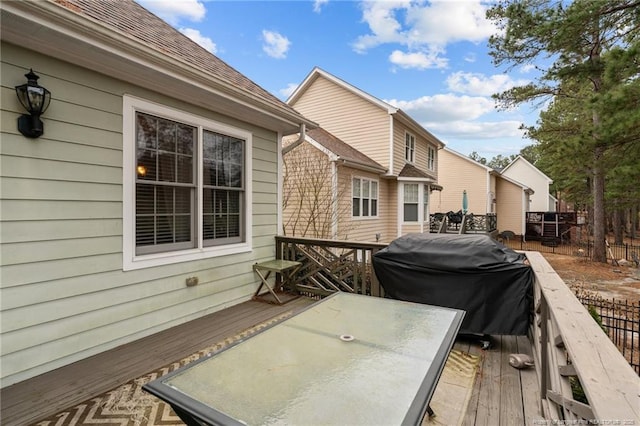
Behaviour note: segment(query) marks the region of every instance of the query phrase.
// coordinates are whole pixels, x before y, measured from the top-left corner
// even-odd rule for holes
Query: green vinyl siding
[[[1,250],[0,302],[2,386],[8,385],[248,299],[258,285],[251,264],[273,257],[277,224],[277,135],[273,132],[253,126],[237,118],[220,115],[77,66],[3,43],[0,78],[2,150],[0,159],[1,219]],[[124,272],[122,248],[123,228],[123,98],[126,94],[245,130],[253,135],[252,170],[253,185],[252,250],[244,253],[190,261]],[[43,116],[44,135],[37,140],[25,139],[16,129],[16,119],[22,112],[13,88],[26,80],[23,76],[31,68],[40,76],[40,83],[52,92],[51,105]],[[194,276],[199,277],[199,285],[186,288],[185,279]]]

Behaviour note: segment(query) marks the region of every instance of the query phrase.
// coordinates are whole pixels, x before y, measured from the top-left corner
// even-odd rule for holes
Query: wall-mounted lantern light
[[[26,75],[28,82],[15,88],[19,101],[28,112],[29,114],[24,114],[18,118],[18,129],[20,133],[29,138],[39,138],[43,133],[43,124],[40,117],[48,107],[51,99],[51,92],[37,83],[39,77],[31,70]]]

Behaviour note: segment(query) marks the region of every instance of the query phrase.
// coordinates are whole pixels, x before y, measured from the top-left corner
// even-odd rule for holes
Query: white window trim
[[[398,193],[398,213],[399,223],[403,225],[416,225],[418,224],[423,225],[429,221],[429,216],[424,217],[424,208],[423,210],[425,195],[425,191],[424,187],[430,185],[421,179],[415,179],[408,178],[398,181],[400,185]],[[417,203],[418,207],[418,221],[404,221],[404,204],[405,184],[418,184],[418,199]],[[430,210],[429,202],[427,204]],[[425,197],[429,197],[427,193]]]
[[[252,134],[245,130],[189,113],[128,95],[123,95],[123,271],[132,270],[247,252],[251,252],[252,230]],[[198,166],[197,193],[202,194],[202,181],[203,167],[201,161],[201,144],[203,128],[245,140],[245,154],[244,175],[245,179],[244,230],[245,241],[241,243],[204,247],[202,239],[202,215],[198,214],[197,225],[198,231],[196,236],[197,248],[186,250],[140,255],[136,255],[135,246],[135,169],[136,165],[135,142],[135,112],[143,112],[198,127]],[[201,195],[197,199],[196,211],[202,212]]]
[[[427,169],[431,171],[435,171],[436,169],[436,164],[437,158],[436,149],[433,147],[429,145],[427,148]],[[433,160],[431,163],[429,154],[433,152]]]
[[[413,134],[407,131],[405,131],[405,142],[404,146],[405,150],[405,161],[409,163],[413,164],[415,163],[416,153],[416,136]],[[407,153],[407,136],[409,136],[413,142],[412,147],[410,147],[410,158],[407,158],[406,151]]]
[[[367,180],[370,182],[375,182],[377,186],[377,198],[376,196],[377,204],[376,215],[361,216],[363,215],[355,216],[353,214],[353,206],[351,206],[351,215],[352,219],[357,220],[374,220],[379,218],[380,202],[380,184],[378,180],[368,177],[355,175],[351,177],[351,203],[353,203],[353,179]],[[361,202],[360,209],[361,214],[362,212],[362,198],[363,200],[362,193],[359,198]],[[371,201],[371,195],[369,199]]]

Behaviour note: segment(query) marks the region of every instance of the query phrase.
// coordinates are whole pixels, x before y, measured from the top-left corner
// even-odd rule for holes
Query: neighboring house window
[[[404,222],[418,222],[418,198],[419,184],[404,184],[404,198],[403,202],[404,214]]]
[[[405,160],[408,162],[413,163],[415,158],[415,136],[409,133],[405,133]]]
[[[428,147],[428,151],[427,168],[430,170],[435,170],[435,162],[436,152],[434,148],[430,146]]]
[[[424,185],[423,190],[423,214],[422,221],[427,222],[429,218],[429,210],[428,206],[429,202],[429,187],[428,185]]]
[[[355,217],[374,217],[378,215],[377,209],[378,203],[378,183],[379,182],[364,178],[353,178],[352,185],[352,215]]]
[[[125,96],[124,120],[125,162],[124,172],[125,200],[124,205],[125,235],[123,249],[126,269],[190,260],[248,250],[250,192],[248,188],[249,163],[247,159],[251,144],[251,133],[219,123],[137,99]]]

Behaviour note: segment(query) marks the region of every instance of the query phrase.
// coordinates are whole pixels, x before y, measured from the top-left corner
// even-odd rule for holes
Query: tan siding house
[[[525,236],[526,230],[526,212],[529,211],[529,202],[532,191],[521,184],[508,178],[504,177],[496,181],[496,190],[499,198],[497,204],[498,230],[501,232],[509,229],[517,235]]]
[[[1,121],[1,225],[1,384],[2,388],[103,351],[249,299],[259,283],[251,264],[273,257],[279,224],[279,165],[281,137],[315,125],[134,2],[122,0],[101,8],[101,2],[69,1],[2,2]],[[24,75],[31,69],[41,78],[37,82],[51,91],[53,100],[43,116],[44,134],[35,140],[23,136],[16,127],[17,118],[24,113],[13,88],[26,82]],[[233,172],[217,179],[215,162],[231,167]],[[197,277],[199,285],[186,287],[188,277]]]
[[[295,109],[316,122],[326,131],[379,164],[387,170],[378,183],[379,197],[379,218],[374,220],[352,217],[353,225],[359,230],[357,235],[367,241],[374,235],[387,242],[409,232],[426,232],[429,228],[430,197],[433,191],[441,188],[438,184],[438,151],[445,145],[401,110],[363,91],[319,68],[314,68],[286,102]],[[356,194],[351,198],[356,200],[361,196]]]
[[[529,206],[529,198],[535,193],[532,189],[515,180],[503,175],[499,172],[451,149],[445,147],[439,152],[438,177],[443,190],[432,198],[432,211],[444,213],[451,211],[455,212],[462,209],[463,191],[467,192],[468,212],[477,215],[496,214],[498,232],[508,230],[520,235],[524,235],[525,229],[525,214]]]
[[[388,183],[380,178],[387,172],[385,168],[323,129],[317,128],[306,132],[303,143],[296,144],[299,134],[283,138],[284,147],[283,198],[283,234],[303,237],[365,241],[375,241],[382,229],[386,228],[387,210],[381,210],[379,200],[388,198]]]
[[[502,175],[523,183],[535,191],[531,198],[530,210],[539,212],[556,211],[555,201],[557,201],[554,197],[549,194],[549,186],[554,182],[550,178],[523,157],[518,156],[500,172]]]

